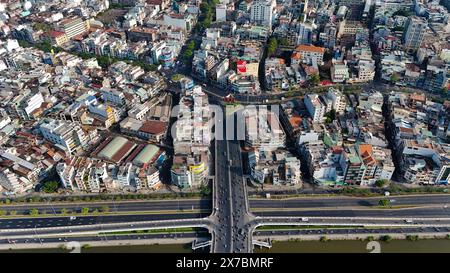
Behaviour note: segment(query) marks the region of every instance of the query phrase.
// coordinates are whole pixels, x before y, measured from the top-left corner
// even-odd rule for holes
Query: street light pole
[[[50,205],[55,216],[56,216],[56,212],[55,209],[50,201],[50,199],[47,199],[48,204]]]
[[[35,224],[34,229],[35,234],[39,241],[41,245],[43,244],[39,236],[38,235],[36,228],[38,226],[36,225]]]

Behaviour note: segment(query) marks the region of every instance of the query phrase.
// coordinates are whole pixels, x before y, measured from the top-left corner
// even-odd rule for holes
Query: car
[[[76,216],[70,216],[69,220],[71,221],[76,220]]]

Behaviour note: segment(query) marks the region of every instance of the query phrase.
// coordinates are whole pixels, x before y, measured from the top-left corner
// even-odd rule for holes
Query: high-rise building
[[[220,4],[216,6],[216,21],[226,21],[227,6],[224,4]]]
[[[44,138],[49,141],[59,146],[64,149],[70,153],[73,153],[79,148],[86,144],[87,138],[82,129],[78,126],[64,121],[54,120],[49,120],[41,124],[39,128]]]
[[[68,18],[60,22],[58,26],[58,29],[66,34],[67,38],[70,39],[75,36],[79,35],[88,31],[90,26],[89,21],[84,21],[82,18],[78,17],[71,17],[73,18]]]
[[[313,41],[313,32],[316,27],[314,24],[308,23],[300,23],[298,26],[297,38],[296,43],[299,44],[311,44]]]
[[[270,27],[272,26],[273,14],[274,9],[276,5],[276,1],[272,0],[255,0],[252,5],[251,8],[251,22],[260,25],[268,26]]]
[[[318,95],[316,94],[309,94],[305,96],[304,102],[307,109],[313,120],[313,122],[317,123],[321,123],[323,120],[324,116],[326,112],[326,107],[320,99]]]
[[[427,23],[425,19],[420,17],[414,16],[410,17],[409,17],[406,23],[405,27],[405,31],[403,37],[403,42],[405,49],[409,51],[413,51],[417,50],[420,46],[422,42],[427,27]]]

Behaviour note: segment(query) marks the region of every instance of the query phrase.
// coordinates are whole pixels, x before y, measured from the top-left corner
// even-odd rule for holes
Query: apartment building
[[[67,18],[59,22],[57,28],[59,31],[64,32],[67,37],[67,39],[71,39],[74,37],[87,32],[90,28],[90,24],[88,20],[86,20],[86,21],[79,17],[70,17],[72,18]]]
[[[254,0],[251,6],[250,15],[250,21],[255,24],[260,25],[271,27],[272,25],[274,9],[276,5],[276,1],[272,0]]]
[[[327,112],[327,107],[322,100],[321,100],[319,95],[315,94],[307,94],[304,99],[304,103],[314,123],[320,123],[323,121],[325,113]]]
[[[53,143],[71,154],[75,154],[75,152],[83,147],[87,142],[87,137],[81,127],[75,123],[71,123],[66,121],[54,120],[45,120],[39,127],[41,133],[45,139]]]
[[[298,54],[300,62],[310,65],[317,66],[317,65],[321,65],[323,62],[323,57],[325,50],[326,49],[322,47],[318,47],[311,45],[300,45],[295,48],[293,55]]]

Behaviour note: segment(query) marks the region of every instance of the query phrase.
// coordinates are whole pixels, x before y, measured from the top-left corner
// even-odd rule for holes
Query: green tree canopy
[[[59,185],[58,181],[48,181],[46,182],[45,182],[42,188],[42,191],[46,193],[55,193],[58,189]]]
[[[278,42],[276,38],[272,37],[271,37],[268,42],[267,47],[268,45],[268,56],[273,56],[275,54],[278,47]]]
[[[388,199],[382,199],[380,200],[379,201],[379,206],[385,207],[390,206],[390,200]]]
[[[377,187],[383,187],[387,185],[389,181],[385,179],[380,179],[376,181],[375,184]]]
[[[38,215],[39,214],[39,210],[37,209],[30,209],[29,211],[29,215],[34,216]]]
[[[320,82],[320,77],[318,73],[314,73],[316,74],[312,74],[310,78],[311,83],[315,85],[318,85]]]
[[[398,77],[397,73],[393,73],[390,78],[390,81],[394,83],[396,83],[399,79],[399,75]]]

